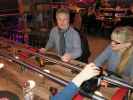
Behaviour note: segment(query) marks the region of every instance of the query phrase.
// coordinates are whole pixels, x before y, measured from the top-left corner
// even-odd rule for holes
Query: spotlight
[[[46,69],[42,70],[48,73],[50,73],[50,71]]]
[[[4,66],[4,64],[2,63],[0,63],[0,68],[1,70]]]
[[[19,59],[19,57],[17,56],[14,57],[17,59]]]

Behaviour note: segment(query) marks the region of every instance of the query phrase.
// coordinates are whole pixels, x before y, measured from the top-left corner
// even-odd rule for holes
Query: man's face
[[[57,24],[60,29],[66,30],[69,26],[69,16],[67,14],[63,13],[60,13],[56,16],[57,20]]]

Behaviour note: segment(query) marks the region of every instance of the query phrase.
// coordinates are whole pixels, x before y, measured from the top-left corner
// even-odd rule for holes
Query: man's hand
[[[39,48],[39,52],[43,54],[47,51],[46,50],[45,48],[41,48],[40,50]]]
[[[68,61],[72,60],[72,58],[71,54],[67,53],[65,53],[61,58],[61,60],[65,62],[70,62]]]

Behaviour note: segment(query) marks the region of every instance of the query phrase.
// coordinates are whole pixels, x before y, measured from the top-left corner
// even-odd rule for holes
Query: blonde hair
[[[122,38],[120,39],[124,42],[130,42],[131,44],[131,46],[124,51],[121,57],[120,62],[117,67],[116,70],[117,73],[120,74],[124,71],[125,68],[128,63],[128,62],[131,57],[133,53],[133,27],[127,26],[123,27],[119,27],[114,30],[112,34],[116,34],[121,36]]]
[[[118,39],[121,40],[123,42],[129,42],[133,43],[133,27],[129,26],[124,26],[126,27],[117,27],[112,33],[112,35],[119,35],[121,38]]]

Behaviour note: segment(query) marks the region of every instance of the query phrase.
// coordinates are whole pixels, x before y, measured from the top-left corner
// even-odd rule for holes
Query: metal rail
[[[56,82],[56,83],[60,83],[59,84],[64,86],[68,85],[69,81],[67,81],[50,73],[48,73],[44,71],[43,71],[39,68],[36,66],[29,64],[27,64],[27,63],[17,59],[11,56],[6,54],[5,52],[1,52],[1,49],[0,51],[0,56],[1,56],[9,60],[13,60],[12,61],[21,65],[22,65],[28,69],[29,69],[38,73]],[[108,100],[106,98],[93,94],[88,94],[89,98],[93,98],[95,100]]]
[[[102,79],[107,81],[111,84],[113,84],[118,86],[122,86],[130,89],[133,90],[133,86],[131,84],[127,83],[123,80],[121,78],[121,80],[110,78],[112,77],[106,76],[103,75]],[[63,65],[67,68],[74,70],[76,70],[80,72],[82,69],[71,65],[72,64],[65,63],[61,61],[51,58],[46,56],[46,57],[45,56],[38,53],[34,53],[39,56],[40,56],[45,57],[46,61],[47,60],[54,63],[58,64]]]
[[[51,62],[56,64],[63,65],[63,67],[65,67],[69,69],[75,70],[79,72],[83,69],[78,66],[74,65],[61,61],[54,59],[49,57],[36,52],[30,51],[32,50],[24,49],[20,49],[25,51],[33,54],[40,57],[45,58],[46,61]]]
[[[59,77],[47,72],[43,71],[41,71],[43,70],[38,67],[33,65],[32,65],[20,60],[21,59],[17,59],[8,55],[7,54],[2,52],[1,54],[0,52],[0,56],[4,56],[3,57],[12,61],[21,65],[22,65],[28,69],[29,69],[38,73],[56,82],[57,83],[58,83],[64,86],[68,84],[68,81],[65,80]]]
[[[111,84],[118,86],[122,87],[120,86],[125,87],[132,90],[133,92],[133,85],[132,85],[128,83],[123,80],[114,79],[108,76],[103,76],[102,79],[107,81]]]
[[[82,67],[81,69],[81,66],[76,65],[64,62],[50,57],[44,55],[37,52],[32,51],[26,48],[20,48],[20,50],[27,51],[25,52],[31,53],[35,55],[40,57],[45,58],[46,61],[50,62],[61,65],[64,67],[65,67],[69,69],[75,70],[79,72],[84,68]],[[12,43],[14,44],[12,45],[11,43],[12,46],[17,45],[24,45],[21,43],[17,43],[14,41],[5,40],[7,41],[5,42]],[[29,46],[29,48],[34,48],[30,46]],[[81,65],[83,66],[87,65],[85,64]]]

